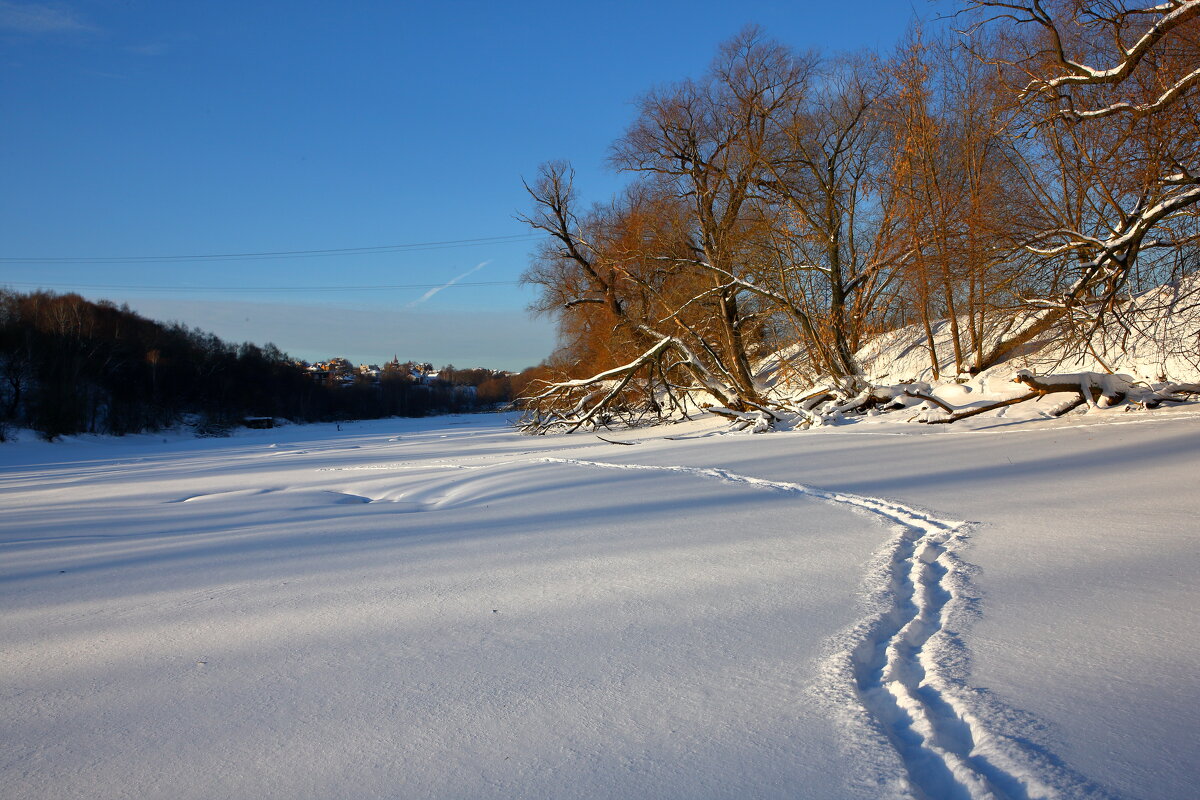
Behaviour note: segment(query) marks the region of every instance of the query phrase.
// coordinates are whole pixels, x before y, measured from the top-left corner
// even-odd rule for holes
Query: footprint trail
[[[718,468],[625,464],[543,456],[535,461],[591,468],[678,473],[808,497],[877,516],[899,531],[885,546],[887,591],[884,605],[878,613],[856,625],[851,634],[846,671],[858,699],[905,767],[908,795],[929,800],[1025,800],[1058,796],[1006,751],[972,711],[942,664],[957,647],[945,626],[948,615],[972,602],[968,589],[968,568],[953,552],[965,538],[966,522],[938,518],[918,509],[887,500],[737,474]]]

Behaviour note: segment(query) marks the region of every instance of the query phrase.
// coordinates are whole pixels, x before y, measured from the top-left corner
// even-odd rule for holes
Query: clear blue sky
[[[0,284],[21,290],[42,287],[124,302],[150,317],[196,325],[231,340],[271,341],[294,356],[310,359],[335,355],[376,363],[391,357],[513,369],[535,364],[554,347],[551,324],[527,319],[530,291],[512,285],[528,262],[530,239],[372,254],[203,261],[31,262],[36,258],[94,258],[324,250],[513,236],[529,233],[513,218],[528,207],[520,182],[547,159],[572,159],[585,197],[604,200],[623,180],[605,167],[607,148],[632,119],[632,101],[652,86],[702,73],[720,43],[751,22],[796,48],[890,49],[915,13],[928,16],[937,8],[924,0],[860,0],[856,2],[448,2],[152,0],[0,1]],[[484,263],[459,285],[427,293]],[[400,286],[415,288],[307,289],[307,287]]]

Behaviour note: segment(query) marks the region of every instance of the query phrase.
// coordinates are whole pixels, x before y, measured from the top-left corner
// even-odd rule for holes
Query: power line
[[[532,241],[542,237],[534,234],[516,234],[503,236],[399,244],[365,247],[306,250],[267,251],[259,252],[142,256],[34,257],[0,257],[0,263],[55,264],[165,263],[195,261],[250,260],[369,255],[506,244]]]
[[[200,286],[130,285],[26,282],[4,281],[4,285],[16,287],[53,288],[66,288],[78,290],[110,290],[192,292],[308,292],[382,290],[413,290],[437,288],[481,287],[511,285],[518,285],[521,281],[513,280],[505,281],[489,281],[425,284],[352,285],[298,286],[218,286],[214,287]]]

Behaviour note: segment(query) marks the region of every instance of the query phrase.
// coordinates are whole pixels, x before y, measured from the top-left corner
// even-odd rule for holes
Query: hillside
[[[762,361],[756,375],[764,390],[784,410],[767,413],[761,411],[735,415],[744,423],[758,424],[760,428],[867,422],[944,423],[974,418],[974,426],[997,418],[1034,419],[1115,409],[1120,412],[1153,410],[1164,405],[1188,405],[1200,401],[1200,281],[1193,279],[1180,285],[1161,286],[1130,299],[1120,324],[1112,320],[1094,337],[1092,346],[1082,353],[1076,341],[1060,339],[1053,331],[1036,338],[995,365],[974,374],[955,374],[950,357],[949,320],[939,320],[932,325],[934,351],[944,355],[934,370],[928,335],[917,324],[876,336],[854,355],[864,372],[858,384],[845,382],[815,383],[798,362],[796,349],[787,350]],[[998,340],[1026,322],[1020,315],[1006,326],[998,326],[995,336]]]

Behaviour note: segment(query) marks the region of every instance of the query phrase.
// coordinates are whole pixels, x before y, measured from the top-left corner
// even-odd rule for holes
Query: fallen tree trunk
[[[837,424],[850,416],[915,408],[921,413],[909,419],[925,424],[949,424],[1025,402],[1055,395],[1060,397],[1040,409],[1048,416],[1059,417],[1086,405],[1089,410],[1116,407],[1153,409],[1167,403],[1188,403],[1200,398],[1200,383],[1140,383],[1128,375],[1093,372],[1036,375],[1028,370],[1019,370],[1011,380],[1027,390],[1013,397],[982,396],[976,403],[962,408],[936,395],[928,383],[917,381],[892,385],[857,385],[854,390],[829,386],[813,389],[797,397],[780,397],[760,402],[745,400],[743,409],[694,401],[701,411],[729,419],[731,429],[764,432],[780,426],[805,429]],[[633,362],[592,378],[555,384],[532,400],[522,427],[528,432],[540,433],[556,430],[570,432],[585,426],[607,426],[609,421],[630,426],[644,423],[645,411],[614,404],[628,386],[633,373],[669,347],[664,340]],[[536,401],[552,398],[561,402],[572,391],[579,392],[570,411],[561,412],[537,407]],[[665,421],[661,409],[657,409],[658,419]],[[686,394],[689,387],[674,387]],[[694,391],[704,391],[704,387],[690,387]]]
[[[955,411],[948,413],[932,415],[927,415],[919,421],[925,424],[948,424],[984,413],[1024,402],[1042,396],[1037,392],[1032,392],[1027,394],[995,402],[991,404]],[[933,401],[945,408],[950,408],[945,404],[937,400]]]
[[[1132,386],[1132,378],[1121,375],[1090,372],[1050,375],[1039,377],[1026,370],[1019,370],[1012,380],[1026,386],[1039,395],[1070,392],[1077,393],[1089,406],[1102,407],[1110,407],[1118,404],[1126,399]]]

